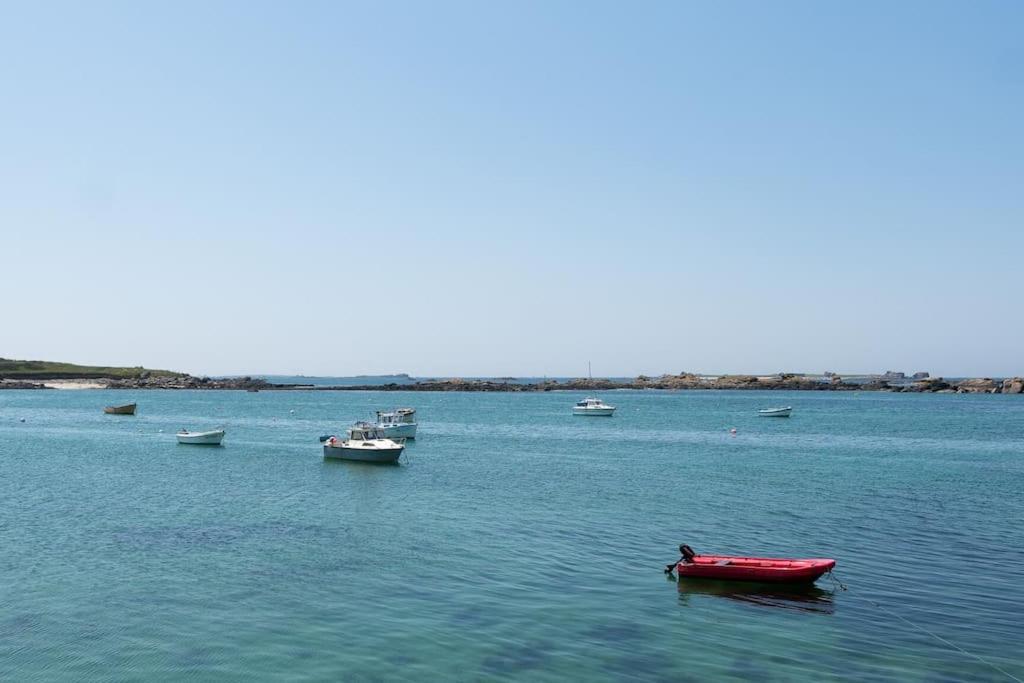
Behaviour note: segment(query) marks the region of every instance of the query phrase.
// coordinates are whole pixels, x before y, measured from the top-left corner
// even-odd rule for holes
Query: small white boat
[[[789,417],[792,411],[792,407],[781,407],[777,408],[774,408],[759,410],[759,416],[766,417]]]
[[[404,449],[404,440],[396,441],[385,437],[383,430],[372,424],[365,422],[359,422],[347,430],[348,438],[341,440],[334,436],[327,437],[323,447],[323,458],[328,459],[334,459],[378,463],[396,463]]]
[[[193,432],[183,429],[177,433],[177,440],[179,444],[201,445],[220,445],[225,435],[225,430],[222,429],[198,432]]]
[[[616,408],[606,404],[601,400],[596,398],[585,398],[574,405],[572,410],[574,415],[581,416],[612,416]]]
[[[415,408],[399,408],[393,411],[376,411],[376,426],[383,431],[385,438],[393,438],[415,439],[417,427],[415,419]]]

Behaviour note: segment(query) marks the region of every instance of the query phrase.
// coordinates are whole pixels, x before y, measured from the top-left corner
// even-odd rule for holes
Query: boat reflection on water
[[[699,596],[710,596],[723,598],[759,607],[784,609],[825,614],[833,614],[835,607],[832,591],[824,590],[812,584],[802,584],[794,585],[712,580],[707,579],[669,578],[677,584],[681,605],[689,605],[692,598]]]

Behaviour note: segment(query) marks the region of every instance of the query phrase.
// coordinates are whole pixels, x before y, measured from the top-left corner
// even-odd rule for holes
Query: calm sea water
[[[899,395],[870,393],[614,392],[603,396],[620,408],[614,419],[574,418],[569,411],[576,394],[493,394],[427,393],[7,391],[0,401],[0,680],[248,680],[254,676],[294,680],[821,680],[1000,681],[1024,675],[1024,400],[1014,396]],[[675,583],[661,572],[681,541],[705,552],[834,557],[847,593],[822,579],[813,590],[780,593],[718,584]],[[398,468],[322,461],[318,436],[394,404],[417,407],[421,433]],[[172,431],[217,425],[228,428],[223,448],[178,446]],[[137,398],[136,417],[103,416],[102,405]],[[755,409],[780,404],[795,406],[790,420],[757,418]]]

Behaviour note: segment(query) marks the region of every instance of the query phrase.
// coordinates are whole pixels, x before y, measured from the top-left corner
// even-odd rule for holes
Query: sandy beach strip
[[[105,389],[107,385],[103,382],[92,379],[64,379],[42,380],[19,379],[10,381],[26,384],[32,384],[43,387],[62,390],[101,389]],[[4,388],[5,380],[0,380],[0,389]]]
[[[91,389],[103,389],[107,385],[91,380],[52,380],[43,382],[44,386],[55,389],[68,390]]]

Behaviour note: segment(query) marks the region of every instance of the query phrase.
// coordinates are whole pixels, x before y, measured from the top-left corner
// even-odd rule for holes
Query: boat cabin
[[[415,424],[415,409],[409,408],[400,408],[390,412],[384,411],[377,411],[377,423],[385,425]]]
[[[576,407],[604,407],[603,403],[600,399],[594,398],[586,398],[576,403]]]
[[[382,439],[386,438],[383,430],[373,425],[360,421],[347,430],[349,439],[355,441],[365,441]]]

